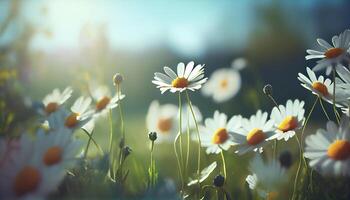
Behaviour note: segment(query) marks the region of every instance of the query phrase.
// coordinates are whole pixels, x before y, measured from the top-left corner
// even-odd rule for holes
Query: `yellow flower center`
[[[65,122],[65,126],[69,128],[72,128],[77,125],[78,121],[77,117],[80,115],[77,113],[73,113],[71,114],[66,118]]]
[[[99,100],[96,104],[96,110],[100,111],[104,109],[109,103],[111,99],[109,97],[105,96]]]
[[[50,114],[54,112],[58,109],[59,105],[55,102],[50,102],[52,103],[48,103],[45,108],[45,112],[48,114]]]
[[[176,88],[184,88],[188,86],[188,80],[186,78],[182,77],[178,77],[172,81],[172,86]]]
[[[324,54],[326,58],[330,59],[335,58],[341,55],[344,51],[342,48],[331,48],[327,50]]]
[[[250,145],[256,145],[262,142],[266,137],[265,133],[262,130],[255,128],[251,130],[246,137],[247,143]]]
[[[19,171],[15,178],[13,188],[16,195],[21,196],[29,193],[35,191],[39,184],[41,179],[41,176],[39,172],[36,168],[29,166],[27,166],[25,167]]]
[[[344,160],[348,158],[349,158],[350,154],[350,142],[349,142],[345,140],[337,140],[331,144],[328,148],[327,153],[328,157],[329,157],[335,160]]]
[[[229,137],[227,130],[224,128],[220,128],[215,131],[212,139],[212,143],[215,144],[223,144]]]
[[[279,124],[278,129],[284,132],[288,132],[287,131],[293,130],[298,126],[298,122],[296,117],[292,116],[288,116]]]
[[[172,127],[172,120],[169,118],[162,118],[158,120],[158,122],[157,126],[159,130],[163,133],[167,133]]]
[[[227,79],[223,79],[222,81],[221,79],[220,86],[222,89],[226,89],[228,85],[228,83]]]
[[[322,83],[320,82],[315,82],[312,84],[312,88],[319,92],[320,93],[324,96],[328,96],[329,95],[327,87]]]
[[[60,162],[62,158],[62,154],[63,152],[61,147],[57,146],[53,146],[53,147],[48,148],[43,157],[43,162],[48,166],[50,166],[56,164]]]

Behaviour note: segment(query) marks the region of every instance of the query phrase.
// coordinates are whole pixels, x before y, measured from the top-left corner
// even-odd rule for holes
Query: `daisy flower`
[[[333,36],[332,41],[332,45],[327,42],[324,40],[319,38],[317,41],[320,46],[319,50],[313,50],[309,49],[306,51],[309,55],[305,56],[306,60],[313,59],[320,59],[322,60],[318,60],[316,66],[312,69],[315,71],[326,69],[326,74],[329,75],[332,70],[332,67],[340,65],[342,65],[342,62],[345,60],[349,61],[350,34],[350,29],[346,30],[338,36]]]
[[[43,101],[42,102],[44,105],[44,110],[46,114],[50,114],[58,110],[59,106],[66,102],[71,96],[71,95],[73,91],[70,87],[68,87],[63,90],[62,94],[58,88],[54,89],[53,92],[44,97]]]
[[[95,113],[97,116],[106,114],[109,110],[114,108],[117,107],[118,103],[118,101],[124,98],[126,96],[122,94],[114,94],[116,95],[112,96],[107,86],[99,85],[101,86],[98,86],[93,84],[91,85],[90,86],[90,92],[95,102]],[[118,97],[119,95],[120,99]]]
[[[232,140],[232,132],[236,132],[240,129],[241,125],[242,117],[240,116],[233,116],[227,123],[227,117],[224,113],[220,113],[215,110],[213,118],[209,118],[205,120],[205,126],[200,126],[200,131],[202,134],[202,146],[207,147],[206,152],[208,154],[213,153],[217,154],[224,150],[228,150],[234,143]]]
[[[189,183],[187,185],[189,186],[194,185],[200,183],[201,183],[206,180],[215,169],[217,167],[217,163],[216,161],[212,163],[207,167],[205,168],[201,171],[199,178],[193,179],[191,179]]]
[[[306,146],[304,156],[310,160],[309,165],[313,168],[319,172],[324,175],[333,175],[337,176],[339,175],[346,176],[350,176],[350,128],[349,117],[344,115],[342,118],[339,126],[335,123],[331,121],[328,122],[326,126],[326,130],[322,129],[317,130],[316,134],[311,135],[306,138]]]
[[[311,69],[307,67],[307,71],[308,77],[302,74],[303,73],[298,73],[298,80],[302,81],[301,85],[305,88],[309,90],[314,94],[317,95],[326,101],[330,103],[332,103],[333,97],[333,84],[331,80],[327,78],[324,78],[322,75],[317,78],[315,74]]]
[[[90,105],[92,100],[88,97],[86,98],[82,96],[75,101],[70,110],[71,110],[71,112],[68,117],[65,118],[65,126],[69,128],[73,128],[79,126],[77,127],[82,127],[83,123],[85,123],[90,120],[94,113],[94,112],[91,108],[90,110]]]
[[[279,107],[274,107],[271,113],[271,119],[274,121],[274,125],[276,129],[276,133],[268,139],[275,139],[279,140],[283,139],[286,141],[295,135],[295,131],[299,129],[303,126],[304,120],[304,115],[305,111],[303,107],[304,105],[304,101],[300,101],[297,99],[293,102],[292,100],[288,100],[285,107],[284,105],[279,105]]]
[[[247,176],[246,180],[251,190],[257,190],[258,194],[263,198],[270,199],[275,199],[279,196],[278,192],[282,184],[287,183],[288,179],[285,169],[275,160],[270,161],[265,164],[260,155],[256,155],[254,159],[250,162],[249,166],[249,170],[252,174]]]
[[[35,145],[36,151],[38,152],[42,162],[43,162],[44,166],[49,167],[61,165],[65,168],[72,167],[75,162],[76,155],[77,155],[81,145],[81,143],[73,138],[71,132],[67,129],[61,129],[52,131],[48,133],[43,132],[45,131],[40,131],[36,134],[37,138]]]
[[[157,141],[162,142],[166,141],[167,142],[172,142],[175,137],[178,130],[177,121],[177,119],[178,107],[174,105],[170,104],[168,104],[160,105],[158,101],[153,101],[150,105],[148,111],[146,119],[146,123],[148,131],[151,132],[157,132]]]
[[[170,68],[165,66],[164,69],[165,74],[157,72],[154,75],[154,80],[152,81],[160,90],[162,94],[168,90],[173,93],[178,92],[182,92],[186,90],[190,90],[192,91],[200,89],[202,85],[207,81],[207,78],[204,78],[204,65],[199,64],[195,66],[193,60],[186,65],[186,67],[184,63],[179,63],[177,66],[177,74]]]
[[[234,152],[241,155],[246,153],[250,151],[257,151],[261,153],[263,150],[263,146],[268,143],[268,138],[275,134],[275,129],[273,126],[274,124],[272,120],[267,120],[268,114],[267,112],[262,113],[259,109],[256,114],[251,116],[249,120],[244,118],[242,121],[242,127],[239,131],[232,133],[233,142],[237,144],[234,145],[238,145],[238,149]]]
[[[314,94],[317,95],[323,99],[327,102],[333,104],[333,90],[334,86],[331,80],[322,76],[316,77],[315,73],[309,68],[307,68],[307,71],[308,77],[300,73],[298,75],[298,79],[302,82],[301,85],[305,88],[309,90]],[[339,86],[336,90],[336,106],[340,107],[346,105],[347,103],[347,97],[350,97],[350,93],[346,89],[341,87],[346,87],[346,84],[337,78],[336,81],[336,85]],[[345,74],[340,77],[344,77],[346,72],[342,70],[344,69],[344,67],[342,67],[338,73],[343,73]],[[350,89],[350,84],[349,87]]]
[[[63,108],[61,108],[56,112],[51,115],[47,118],[47,122],[44,122],[44,124],[48,124],[48,131],[59,130],[65,128],[65,129],[69,129],[71,133],[75,130],[84,126],[92,119],[92,115],[93,113],[88,114],[82,113],[84,115],[79,115],[79,113],[74,113],[67,110]]]
[[[56,189],[64,177],[65,171],[62,167],[58,166],[50,168],[45,167],[41,159],[33,141],[27,134],[23,134],[19,140],[20,145],[18,150],[0,169],[0,199],[44,199],[48,194]]]
[[[211,76],[209,80],[203,87],[202,91],[203,95],[208,96],[212,96],[213,100],[217,103],[221,103],[226,101],[232,98],[237,94],[241,87],[241,78],[239,72],[233,69],[228,69],[222,68],[224,69],[219,69],[214,72]]]

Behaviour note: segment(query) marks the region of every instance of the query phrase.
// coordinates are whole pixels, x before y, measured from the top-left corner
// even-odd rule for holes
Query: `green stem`
[[[112,148],[113,136],[113,129],[112,116],[112,112],[110,108],[109,113],[109,123],[110,129],[109,144],[109,149],[108,153],[109,151],[109,156],[111,157]]]
[[[122,137],[120,141],[122,141],[124,145],[126,140],[125,136],[125,132],[124,121],[122,108],[121,99],[121,88],[120,84],[117,84],[116,86],[118,102],[118,107],[120,119],[121,127],[120,126],[121,135]],[[119,167],[122,174],[122,164],[123,160],[122,155],[122,150],[124,146],[120,146],[119,153]]]
[[[327,112],[324,106],[323,101],[320,97],[319,100],[319,101],[322,109],[328,121],[330,121],[330,117],[329,117]]]
[[[277,153],[278,141],[276,140],[274,141],[273,154],[273,158],[276,159],[277,157]],[[276,101],[273,97],[272,95],[267,95],[273,103],[278,110],[280,111],[279,107]]]
[[[292,200],[295,198],[297,188],[297,184],[301,168],[302,168],[301,165],[303,155],[302,154],[301,144],[299,140],[297,134],[295,137],[299,146],[300,151],[299,152],[300,156],[299,154],[299,161],[297,170],[295,178],[294,183],[293,189]]]
[[[311,109],[310,110],[310,111],[306,118],[302,129],[301,138],[300,137],[301,141],[301,152],[303,152],[303,141],[306,127],[312,114],[317,103],[319,99],[319,97],[317,97],[314,102]]]
[[[309,182],[310,186],[311,192],[314,192],[313,185],[313,169],[311,169],[310,176],[310,184]]]
[[[198,141],[198,155],[197,170],[198,178],[200,174],[201,155],[201,141],[199,129],[195,114],[192,106],[192,102],[190,100],[187,90],[186,91],[186,95],[188,103],[189,104],[192,115],[196,128],[197,135]]]
[[[189,110],[187,107],[187,150],[186,157],[186,161],[185,168],[187,172],[188,169],[189,160],[190,144],[190,130],[189,115]]]
[[[150,173],[151,178],[150,176],[150,185],[152,189],[154,186],[154,165],[153,165],[154,163],[153,158],[154,142],[153,140],[151,143],[151,154],[150,169],[151,172]]]
[[[183,178],[181,165],[179,157],[177,150],[176,143],[179,137],[180,132],[179,131],[174,141],[174,144],[173,145],[176,158],[178,167],[179,173],[181,184],[181,191],[184,192],[183,190],[184,188],[184,183]]]
[[[109,155],[108,154],[109,158],[109,175],[112,179],[114,177],[114,173],[113,164],[112,157],[113,159],[112,152],[113,136],[113,128],[112,115],[112,111],[113,110],[109,109],[109,124],[110,128],[109,145],[109,151],[108,149]]]
[[[278,104],[277,103],[273,97],[272,95],[268,95],[269,99],[270,98],[273,103],[277,108],[279,110]]]
[[[199,129],[196,117],[193,109],[192,102],[190,100],[189,95],[187,90],[185,91],[186,93],[187,101],[190,108],[195,125],[197,134],[198,142],[198,154],[197,171],[197,177],[199,181],[200,174],[201,160],[201,141]],[[201,194],[201,183],[198,181],[199,197]]]
[[[318,101],[319,97],[317,97],[314,102],[310,111],[306,118],[302,129],[301,138],[301,143],[299,140],[297,135],[295,135],[297,142],[299,146],[299,161],[297,170],[294,182],[293,192],[292,199],[294,199],[297,186],[296,186],[298,181],[299,175],[302,167],[301,164],[303,159],[305,166],[306,170],[308,168],[307,163],[304,157],[303,156],[303,141],[305,130],[311,116]]]
[[[221,157],[223,165],[223,169],[225,181],[226,181],[227,178],[226,165],[224,154],[222,149],[221,151]]]
[[[183,169],[183,157],[184,159],[182,144],[182,105],[181,92],[179,92],[178,100],[179,102],[179,135],[180,133],[179,138],[180,155],[181,167]],[[183,171],[185,170],[181,170]]]
[[[339,125],[340,121],[339,118],[338,114],[339,115],[336,109],[336,102],[335,104],[336,97],[336,71],[334,67],[333,68],[332,72],[333,76],[333,109],[335,117]]]
[[[93,138],[93,136],[92,138],[94,131],[92,131],[90,135],[88,132],[88,131],[82,128],[83,132],[89,137],[84,153],[84,158],[86,159],[90,145],[91,141],[92,141],[100,153],[102,155],[103,155],[103,151],[102,149],[98,144]]]
[[[125,132],[124,121],[122,109],[121,98],[120,100],[121,89],[119,83],[117,86],[117,94],[119,111],[121,126],[122,137],[124,140],[124,144],[125,142]]]

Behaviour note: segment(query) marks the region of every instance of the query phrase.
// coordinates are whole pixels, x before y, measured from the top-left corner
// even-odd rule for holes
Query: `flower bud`
[[[265,95],[272,96],[273,92],[273,89],[272,85],[268,84],[263,87],[263,91]]]
[[[151,141],[155,141],[157,138],[157,133],[155,132],[150,132],[148,135],[148,136]]]
[[[132,150],[129,146],[125,146],[122,150],[123,157],[124,161],[127,157],[128,156],[131,154]]]
[[[113,83],[114,85],[118,85],[122,83],[123,79],[123,76],[121,74],[117,73],[113,76]]]
[[[213,185],[216,187],[222,187],[224,185],[225,179],[221,174],[220,174],[216,176],[213,181]]]

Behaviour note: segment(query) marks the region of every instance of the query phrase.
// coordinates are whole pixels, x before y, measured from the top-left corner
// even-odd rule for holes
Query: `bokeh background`
[[[248,63],[246,68],[240,72],[242,77],[242,87],[238,95],[229,101],[221,104],[214,103],[212,99],[203,97],[200,92],[191,93],[193,102],[198,106],[205,117],[210,117],[215,110],[219,110],[231,116],[237,114],[248,116],[260,108],[269,112],[273,104],[262,94],[262,87],[268,83],[273,85],[275,99],[281,104],[290,98],[299,98],[306,101],[306,109],[310,108],[314,98],[311,94],[301,87],[297,79],[297,72],[305,72],[305,66],[313,66],[314,62],[305,62],[305,49],[316,47],[316,38],[320,37],[329,40],[335,35],[350,27],[350,1],[343,0],[309,0],[279,1],[275,0],[217,1],[204,0],[200,1],[146,1],[78,0],[74,1],[62,0],[0,0],[0,69],[16,70],[17,81],[1,88],[2,98],[7,99],[9,109],[17,110],[13,120],[18,122],[9,131],[20,132],[27,126],[18,124],[31,124],[30,113],[23,105],[29,99],[39,101],[54,88],[64,88],[71,85],[75,90],[74,97],[80,96],[88,81],[96,80],[113,88],[112,75],[117,72],[123,74],[125,80],[122,87],[127,97],[123,102],[127,134],[134,154],[129,163],[131,168],[138,168],[138,174],[147,173],[148,151],[148,142],[145,118],[150,101],[156,99],[163,103],[177,103],[177,97],[169,93],[162,95],[151,82],[154,72],[160,71],[164,65],[174,68],[178,62],[194,61],[206,65],[206,72],[208,76],[216,69],[230,66],[232,60],[239,57],[245,58]],[[176,163],[170,147],[160,145],[155,149],[161,177],[176,177],[176,170],[169,163]],[[98,126],[98,140],[103,144],[107,134],[107,122],[101,122]],[[314,125],[325,121],[319,108],[313,118]],[[143,184],[137,182],[137,174],[131,174],[135,191]],[[239,168],[234,162],[237,157],[233,156],[228,166],[232,169]],[[208,156],[204,159],[214,160],[215,156]],[[245,178],[241,178],[237,184],[243,183]],[[25,100],[21,102],[19,96]]]

